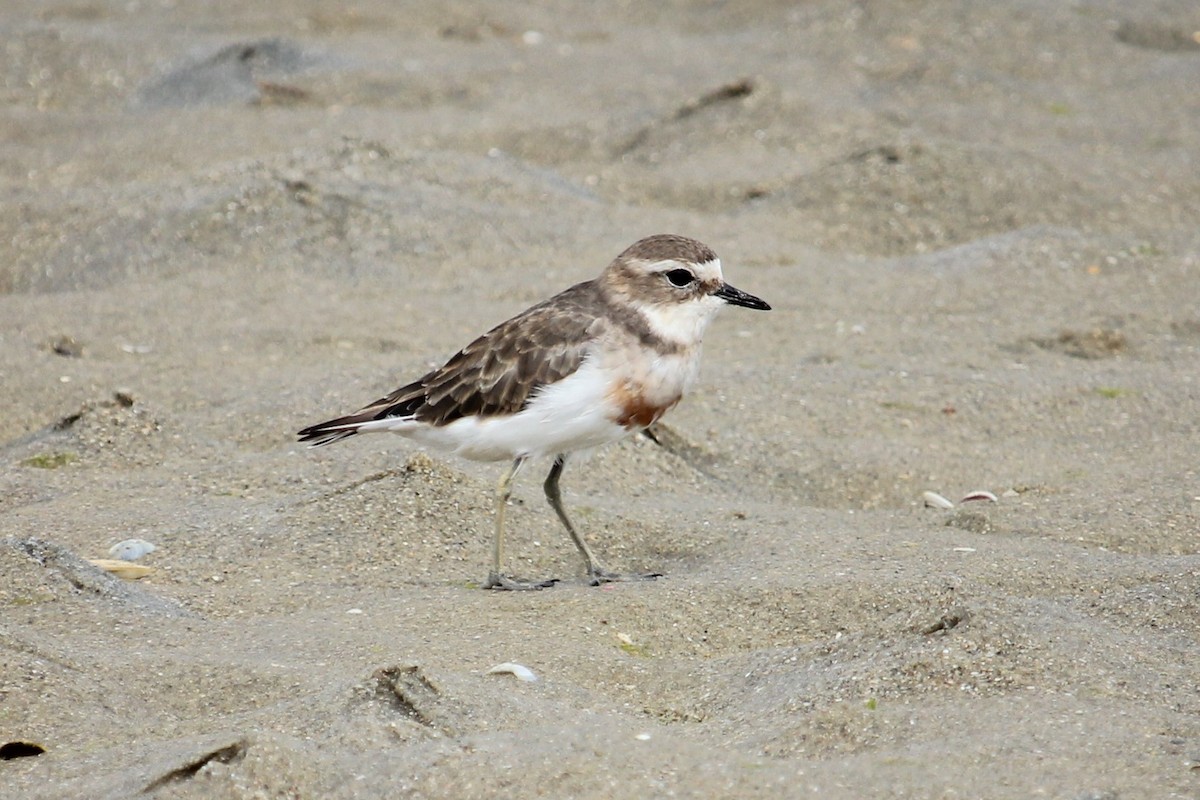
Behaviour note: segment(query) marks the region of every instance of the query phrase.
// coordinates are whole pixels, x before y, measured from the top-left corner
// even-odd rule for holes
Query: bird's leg
[[[540,582],[523,582],[512,579],[502,572],[503,555],[504,519],[513,481],[527,459],[524,455],[514,459],[512,464],[502,475],[497,486],[495,524],[491,570],[484,589],[520,590],[542,589],[552,585],[557,581],[551,580]]]
[[[661,577],[661,573],[650,573],[638,575],[629,575],[613,572],[603,567],[586,542],[576,530],[563,508],[559,484],[559,480],[565,464],[566,454],[560,454],[555,459],[543,486],[546,497],[563,525],[585,560],[589,582],[594,586],[609,582],[647,580]]]

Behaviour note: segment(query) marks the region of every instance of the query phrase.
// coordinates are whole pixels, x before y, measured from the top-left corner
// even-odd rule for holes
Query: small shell
[[[925,507],[945,509],[950,509],[954,508],[954,504],[942,495],[932,491],[925,491],[922,495]]]
[[[994,503],[998,502],[997,496],[989,491],[982,490],[978,490],[969,493],[960,500],[961,503],[976,501],[986,501]]]
[[[153,570],[149,567],[122,560],[98,559],[89,559],[90,563],[115,575],[120,578],[127,580],[137,580],[150,574]]]
[[[157,549],[155,545],[143,539],[127,539],[112,546],[109,550],[109,555],[116,559],[132,562],[149,553],[153,552]]]
[[[496,674],[513,674],[518,680],[526,682],[537,682],[538,676],[529,668],[519,664],[511,662],[506,662],[494,666],[485,672],[489,675]]]

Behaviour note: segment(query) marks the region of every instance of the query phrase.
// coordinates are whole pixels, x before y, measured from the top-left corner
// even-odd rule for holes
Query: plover
[[[513,480],[530,458],[549,457],[554,460],[543,486],[547,500],[584,559],[590,584],[652,578],[659,574],[625,575],[606,570],[572,523],[563,506],[559,481],[569,454],[598,447],[647,428],[677,404],[697,379],[703,333],[719,310],[727,304],[769,311],[767,302],[725,283],[719,259],[707,245],[679,235],[655,235],[638,241],[615,258],[596,279],[579,283],[507,320],[473,341],[440,367],[352,414],[301,429],[299,439],[316,447],[368,432],[391,432],[474,461],[510,461],[497,486],[491,570],[485,587],[500,589],[540,589],[556,581],[521,582],[504,573],[504,520]]]

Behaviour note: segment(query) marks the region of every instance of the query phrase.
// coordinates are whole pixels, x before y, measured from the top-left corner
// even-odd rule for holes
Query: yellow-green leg
[[[504,557],[504,524],[507,505],[511,495],[512,483],[526,461],[526,457],[522,456],[515,459],[502,475],[497,485],[496,500],[495,523],[491,570],[484,588],[508,590],[528,590],[545,588],[554,584],[554,580],[538,582],[524,582],[515,580],[505,575],[502,568]]]

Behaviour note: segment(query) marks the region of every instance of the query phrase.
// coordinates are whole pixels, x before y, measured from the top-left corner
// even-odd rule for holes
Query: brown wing
[[[497,326],[462,349],[442,367],[372,403],[356,413],[301,430],[301,440],[323,445],[354,434],[353,425],[392,417],[410,417],[439,427],[467,415],[489,416],[515,413],[524,408],[539,388],[566,378],[580,367],[594,334],[599,300],[594,283],[581,283]]]
[[[589,340],[588,331],[595,316],[568,312],[560,306],[551,307],[545,304],[535,307],[481,336],[453,357],[442,367],[419,380],[423,402],[411,412],[417,420],[441,426],[464,416],[475,415],[489,416],[515,413],[522,410],[540,387],[557,382],[576,371],[584,358]]]

